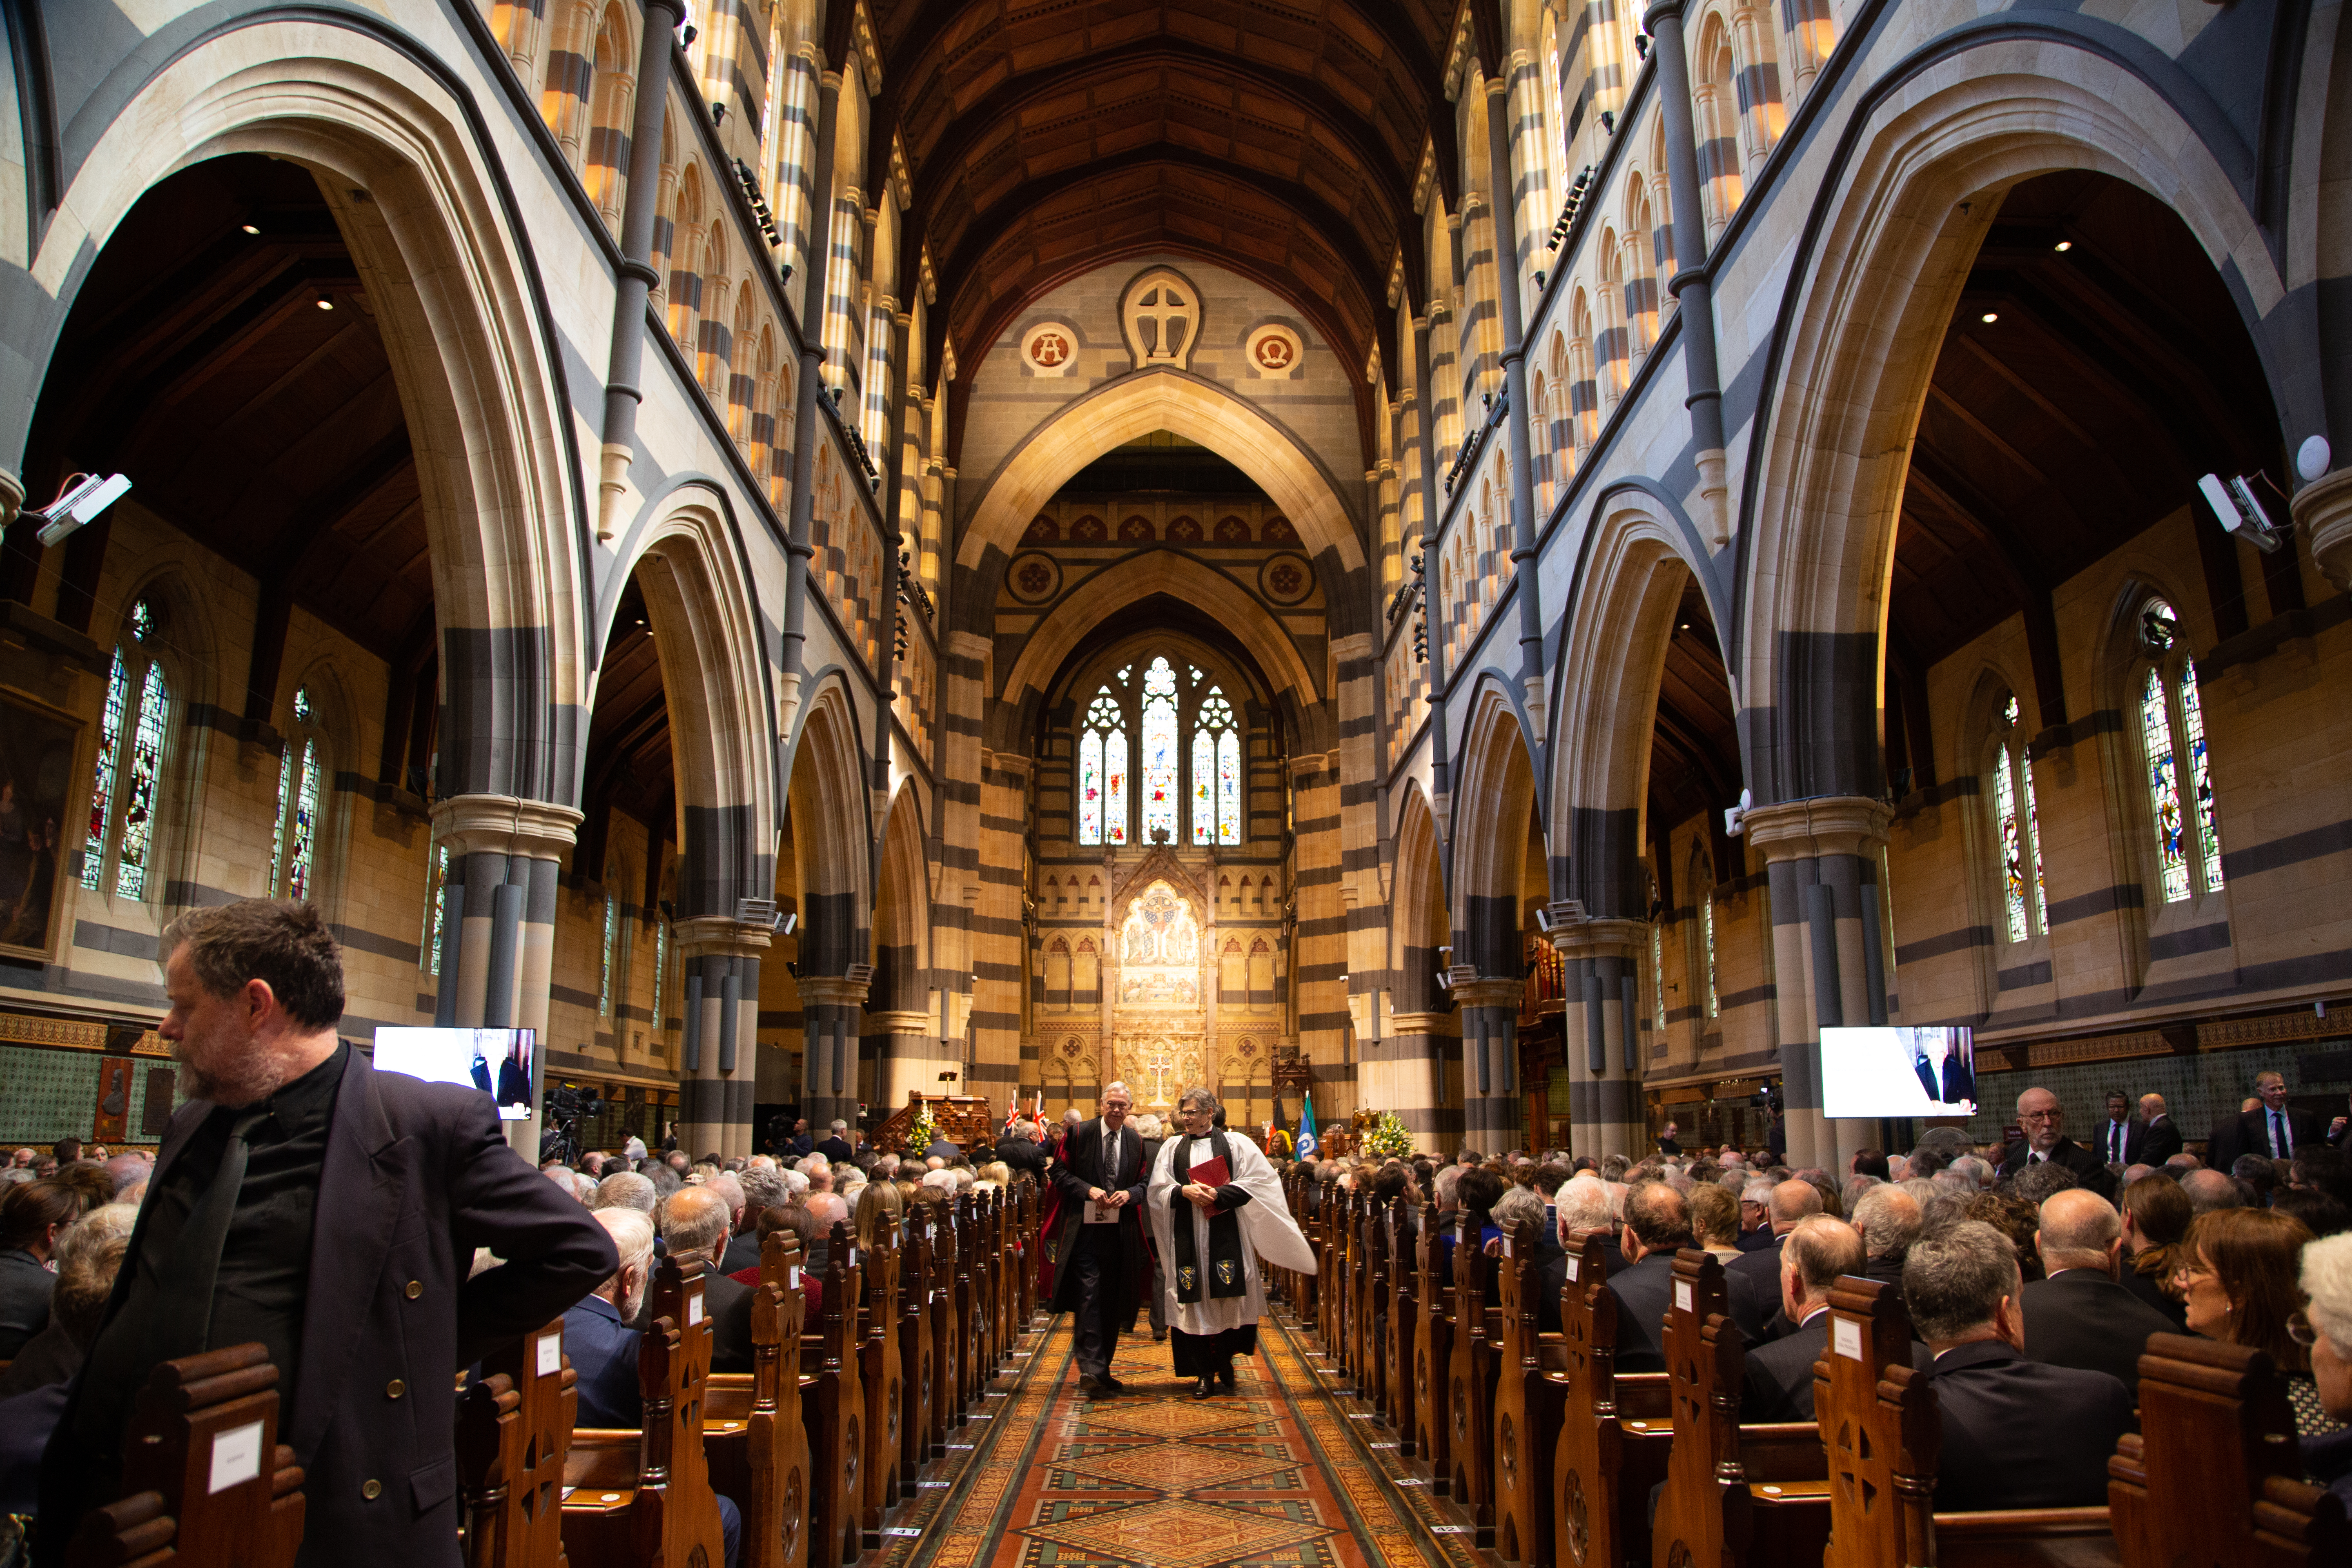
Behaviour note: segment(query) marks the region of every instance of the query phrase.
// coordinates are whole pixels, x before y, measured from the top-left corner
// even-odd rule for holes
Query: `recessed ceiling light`
[[[1691,629],[1691,624],[1686,622],[1680,624],[1677,630],[1687,631]]]
[[[2055,243],[2053,249],[2058,252],[2063,253],[2072,250],[2072,241],[2063,239]]]
[[[247,222],[241,226],[242,231],[250,236],[257,236],[262,232],[257,224]]]
[[[334,303],[331,298],[321,293],[315,301],[316,307],[322,311],[335,309]]]
[[[1999,319],[1997,312],[1988,311],[1981,314],[1980,321],[1985,323],[1989,324],[1996,322]]]

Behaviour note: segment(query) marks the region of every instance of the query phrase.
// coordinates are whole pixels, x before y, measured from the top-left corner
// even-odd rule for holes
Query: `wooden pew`
[[[703,1448],[703,1426],[713,1331],[703,1309],[703,1263],[670,1258],[659,1262],[654,1279],[654,1324],[640,1342],[639,1374],[645,1421],[641,1430],[576,1428],[565,1462],[564,1480],[572,1489],[562,1508],[562,1545],[574,1568],[687,1568],[698,1552],[707,1563],[723,1561],[722,1527]]]
[[[2108,1464],[2110,1511],[2116,1537],[2126,1568],[2168,1568],[2179,1563],[2244,1564],[2244,1568],[2313,1568],[2352,1562],[2352,1538],[2342,1500],[2302,1479],[2284,1381],[2266,1354],[2252,1349],[2194,1337],[2152,1334],[2139,1363],[2141,1433],[2126,1435]]]
[[[1436,1205],[1425,1205],[1416,1246],[1417,1292],[1413,1373],[1414,1426],[1419,1441],[1417,1458],[1426,1466],[1433,1493],[1443,1498],[1451,1488],[1450,1443],[1450,1373],[1453,1351],[1454,1285],[1441,1235]]]
[[[252,1342],[158,1363],[138,1395],[125,1432],[121,1498],[85,1516],[66,1547],[70,1568],[144,1567],[167,1563],[184,1568],[289,1568],[300,1547],[304,1524],[303,1475],[289,1447],[278,1442],[278,1374],[262,1345]]]
[[[1317,1226],[1318,1279],[1331,1282],[1317,1292],[1317,1339],[1328,1352],[1334,1350],[1345,1292],[1338,1284],[1342,1276],[1336,1272],[1340,1258],[1339,1245],[1341,1203],[1336,1182],[1317,1179]]]
[[[953,1207],[956,1245],[952,1286],[958,1339],[958,1426],[963,1423],[979,1399],[985,1374],[980,1364],[981,1341],[977,1320],[981,1303],[977,1274],[980,1240],[971,1193],[958,1194]]]
[[[1568,1256],[1561,1298],[1563,1369],[1556,1376],[1562,1412],[1554,1467],[1554,1560],[1598,1568],[1650,1560],[1649,1494],[1664,1479],[1672,1434],[1668,1380],[1664,1373],[1618,1374],[1614,1368],[1617,1331],[1617,1299],[1606,1289],[1605,1252],[1598,1238],[1575,1237],[1563,1243]]]
[[[1526,1223],[1506,1234],[1506,1252],[1499,1269],[1501,1333],[1494,1421],[1495,1549],[1501,1557],[1537,1568],[1549,1568],[1553,1562],[1554,1504],[1550,1490],[1561,1420],[1562,1386],[1552,1375],[1565,1371],[1566,1355],[1563,1337],[1540,1331],[1540,1300],[1544,1286],[1540,1224]]]
[[[1675,1256],[1664,1339],[1674,1427],[1665,1483],[1655,1514],[1654,1563],[1688,1561],[1752,1568],[1790,1568],[1821,1562],[1829,1530],[1828,1481],[1819,1426],[1813,1422],[1742,1426],[1739,1417],[1746,1358],[1743,1334],[1729,1314],[1727,1280],[1719,1259],[1702,1249],[1684,1248]]]
[[[1037,1253],[1040,1188],[1033,1183],[1014,1186],[1016,1244],[1013,1273],[1015,1291],[1014,1318],[1016,1332],[1025,1332],[1033,1324],[1036,1310],[1035,1274],[1032,1262]]]
[[[1384,1387],[1389,1422],[1397,1433],[1400,1458],[1412,1459],[1417,1452],[1413,1368],[1418,1294],[1412,1243],[1412,1212],[1406,1199],[1401,1195],[1391,1199],[1383,1220],[1388,1263],[1388,1331],[1384,1354]]]
[[[1452,1253],[1456,1292],[1446,1394],[1451,1423],[1444,1445],[1451,1481],[1448,1493],[1474,1531],[1474,1544],[1486,1548],[1494,1542],[1495,1397],[1499,1368],[1500,1313],[1495,1281],[1498,1259],[1486,1257],[1477,1230],[1465,1226]]]
[[[561,1561],[561,1506],[565,1466],[577,1412],[576,1375],[562,1350],[562,1322],[561,1319],[483,1358],[483,1378],[460,1395],[456,1432],[467,1568],[534,1568]]]
[[[1912,1366],[1911,1323],[1899,1301],[1883,1282],[1848,1276],[1832,1289],[1830,1352],[1815,1364],[1816,1410],[1829,1468],[1831,1529],[1822,1560],[1825,1568],[1874,1568],[1890,1562],[1954,1568],[2110,1568],[2122,1563],[2105,1507],[1936,1513],[1933,1501],[1940,1443],[1939,1417],[1930,1379]]]
[[[1356,1393],[1371,1406],[1374,1426],[1387,1426],[1385,1335],[1389,1260],[1386,1246],[1386,1214],[1367,1193],[1362,1199],[1356,1226],[1360,1263],[1357,1287],[1356,1332],[1353,1337],[1358,1368]]]
[[[934,1458],[945,1458],[947,1436],[965,1423],[961,1392],[961,1341],[953,1290],[959,1243],[952,1207],[943,1203],[925,1205],[930,1245],[929,1269],[932,1320],[934,1390],[932,1414],[932,1449]],[[1066,1223],[1076,1224],[1076,1215],[1066,1216]]]
[[[923,1205],[912,1205],[906,1215],[900,1250],[899,1342],[901,1363],[900,1471],[902,1483],[910,1484],[930,1456],[936,1393],[929,1242]]]
[[[803,1335],[800,1347],[802,1412],[810,1451],[811,1519],[807,1560],[812,1568],[840,1568],[860,1553],[866,1415],[860,1365],[861,1283],[846,1225],[836,1221],[829,1235],[819,1332]]]
[[[810,1471],[809,1441],[801,1414],[800,1350],[805,1310],[798,1237],[780,1228],[762,1241],[761,1275],[750,1308],[754,1366],[751,1373],[712,1374],[705,1406],[704,1448],[714,1487],[740,1503],[742,1524],[742,1568],[803,1568],[809,1546]]]
[[[856,1258],[860,1282],[858,1354],[865,1412],[864,1448],[860,1524],[866,1548],[879,1548],[884,1513],[900,1502],[901,1423],[904,1417],[902,1358],[898,1342],[900,1266],[896,1221],[888,1221]]]

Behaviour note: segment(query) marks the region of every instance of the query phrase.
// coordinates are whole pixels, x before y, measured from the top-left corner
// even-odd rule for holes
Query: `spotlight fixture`
[[[68,477],[56,498],[45,509],[24,510],[21,517],[38,525],[38,539],[44,547],[53,546],[94,520],[132,486],[124,475],[101,476],[89,473],[77,473]]]
[[[258,236],[261,232],[259,226],[252,222],[247,222],[240,226],[242,232],[249,236]]]
[[[1987,311],[1980,315],[1980,320],[1983,323],[1990,324],[1999,321],[1998,312]]]
[[[317,309],[322,311],[331,311],[336,308],[331,297],[322,293],[316,298],[315,304]]]
[[[2064,253],[2070,251],[2072,247],[2072,241],[2063,239],[2056,242],[2053,249],[2059,253]]]

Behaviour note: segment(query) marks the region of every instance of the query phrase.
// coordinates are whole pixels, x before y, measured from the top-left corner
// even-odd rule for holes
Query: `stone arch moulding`
[[[1009,554],[1028,525],[1066,482],[1097,457],[1129,440],[1163,429],[1206,446],[1240,468],[1265,491],[1318,560],[1331,551],[1342,574],[1363,570],[1365,559],[1353,521],[1334,481],[1296,437],[1255,406],[1202,377],[1165,368],[1122,376],[1074,402],[1026,439],[991,477],[958,551],[958,565],[976,569],[989,545]],[[1338,586],[1326,583],[1335,604],[1340,602]]]
[[[1680,584],[1676,566],[1696,578],[1716,624],[1738,711],[1739,681],[1722,640],[1728,599],[1695,523],[1650,480],[1612,483],[1596,498],[1575,569],[1567,613],[1562,620],[1552,668],[1585,672],[1579,680],[1557,682],[1549,735],[1579,737],[1578,743],[1552,747],[1549,820],[1555,843],[1579,809],[1641,809],[1646,795],[1652,728]]]
[[[724,495],[705,482],[680,484],[659,499],[650,521],[630,531],[630,552],[615,563],[596,616],[598,647],[629,576],[640,574],[668,701],[681,810],[711,813],[708,823],[725,847],[703,871],[740,880],[746,896],[763,896],[773,882],[772,833],[781,816],[776,778],[773,710],[755,590],[742,557]],[[762,675],[756,689],[740,676],[754,668]]]
[[[1402,785],[1396,816],[1397,826],[1393,840],[1394,857],[1390,889],[1391,946],[1401,942],[1414,907],[1410,899],[1425,896],[1426,891],[1418,865],[1421,851],[1425,848],[1435,858],[1441,899],[1450,910],[1451,903],[1443,898],[1450,868],[1451,850],[1444,830],[1444,826],[1418,778],[1408,778]]]
[[[1474,686],[1453,777],[1456,781],[1451,802],[1455,831],[1447,835],[1454,851],[1444,869],[1449,878],[1449,906],[1455,928],[1474,948],[1482,936],[1470,900],[1481,897],[1502,900],[1516,910],[1520,892],[1518,878],[1501,874],[1524,853],[1525,837],[1518,825],[1531,813],[1548,847],[1552,837],[1543,806],[1542,773],[1522,706],[1505,681],[1488,672]],[[1482,832],[1462,833],[1466,810],[1484,826]],[[1490,953],[1484,956],[1500,963],[1507,954]],[[1457,952],[1456,963],[1474,961]]]
[[[582,609],[591,599],[584,487],[551,320],[530,247],[479,112],[442,65],[414,52],[396,30],[365,16],[266,18],[199,36],[134,89],[80,162],[32,262],[33,281],[57,303],[45,332],[52,347],[88,263],[142,194],[179,169],[229,153],[261,153],[314,169],[379,317],[414,440],[431,552],[447,721],[443,789],[569,803],[579,775],[578,731],[586,679]],[[47,354],[25,366],[0,442],[19,454]],[[498,691],[531,690],[539,699],[512,714],[498,710]],[[488,665],[486,678],[452,681],[447,671]]]
[[[1162,551],[1129,556],[1087,580],[1081,590],[1046,616],[1020,652],[1000,689],[1004,700],[1026,706],[1033,692],[1042,695],[1071,652],[1097,627],[1139,598],[1160,591],[1179,595],[1220,618],[1256,658],[1277,697],[1289,692],[1296,712],[1310,711],[1320,700],[1315,680],[1286,630],[1257,599],[1226,575],[1181,552]]]
[[[931,966],[931,914],[936,891],[929,859],[926,853],[923,824],[928,818],[928,803],[916,780],[904,780],[890,798],[883,831],[875,841],[871,885],[877,891],[870,939],[877,951],[898,936],[914,955],[909,968],[915,976],[926,975]],[[912,991],[895,998],[875,997],[869,1006],[909,1011],[903,1004],[920,997]],[[891,893],[892,930],[885,931],[878,917],[886,886]]]
[[[841,974],[850,963],[866,962],[870,951],[866,932],[873,908],[869,871],[874,863],[874,832],[856,713],[845,679],[838,672],[812,680],[791,763],[787,794],[799,816],[793,832],[803,894],[802,964],[812,974]]]
[[[1837,728],[1817,707],[1852,697],[1807,697],[1804,671],[1780,668],[1781,633],[1881,635],[1909,444],[1944,330],[1998,203],[1958,204],[2043,173],[2086,169],[2132,183],[2171,206],[2231,280],[2282,409],[2276,345],[2266,344],[2261,319],[2285,298],[2285,287],[2252,216],[2206,134],[2224,123],[2193,86],[2168,97],[2130,66],[2099,54],[2086,38],[2010,22],[2000,36],[1950,45],[1918,58],[1879,85],[1843,134],[1832,177],[1807,219],[1774,329],[1756,429],[1748,438],[1737,548],[1741,595],[1727,643],[1737,648],[1747,711],[1782,704],[1770,719],[1785,751],[1809,749]],[[1868,789],[1864,778],[1781,770],[1754,775],[1759,801]],[[2053,47],[2080,51],[2080,82],[2047,74]],[[1843,390],[1835,399],[1806,394],[1830,385]]]

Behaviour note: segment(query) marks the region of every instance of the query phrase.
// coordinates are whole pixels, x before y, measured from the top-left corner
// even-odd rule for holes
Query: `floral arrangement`
[[[940,1129],[929,1104],[925,1102],[919,1106],[916,1116],[907,1134],[907,1151],[918,1155],[940,1137]]]
[[[1410,1159],[1415,1151],[1412,1136],[1393,1111],[1381,1112],[1376,1123],[1362,1136],[1361,1146],[1366,1153],[1384,1159],[1389,1158]]]

